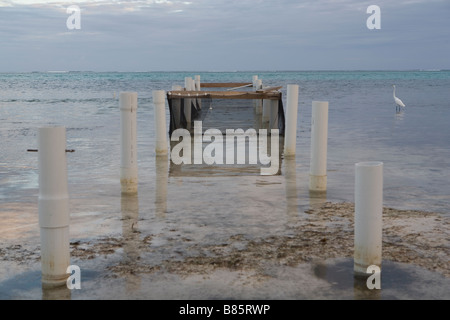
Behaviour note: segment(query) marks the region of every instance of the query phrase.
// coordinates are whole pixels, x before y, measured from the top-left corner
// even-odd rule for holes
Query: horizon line
[[[433,72],[450,71],[450,69],[442,69],[436,68],[420,69],[415,69],[326,69],[282,70],[170,70],[126,71],[116,71],[112,70],[108,71],[80,70],[51,70],[41,71],[37,70],[29,71],[0,71],[0,74],[27,73],[52,73],[56,74],[61,73],[190,73],[194,72],[201,73],[240,73],[261,72],[265,73],[282,72],[352,72],[419,72]]]

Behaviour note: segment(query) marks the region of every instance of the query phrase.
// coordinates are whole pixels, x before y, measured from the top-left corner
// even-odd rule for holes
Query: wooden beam
[[[252,83],[203,83],[202,81],[201,86],[203,88],[228,88],[244,86],[248,85],[252,85]]]
[[[228,91],[240,89],[245,87],[249,87],[254,85],[250,83],[251,84],[242,85],[244,86],[234,87],[226,89]]]
[[[166,94],[168,94],[169,98],[180,98],[199,98],[224,99],[260,99],[279,100],[281,97],[281,92],[271,91],[260,91],[256,92],[252,91],[247,92],[239,91],[170,91]]]
[[[256,92],[272,91],[276,91],[282,88],[282,86],[276,86],[274,87],[266,87],[262,89],[256,90]]]

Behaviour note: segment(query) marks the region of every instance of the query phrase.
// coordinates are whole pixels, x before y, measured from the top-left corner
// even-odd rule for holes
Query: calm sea
[[[170,90],[173,85],[183,85],[185,76],[201,75],[201,82],[251,82],[253,75],[258,75],[266,86],[282,86],[284,106],[287,84],[299,84],[299,109],[297,147],[297,155],[295,160],[297,201],[294,207],[300,213],[311,204],[307,189],[309,166],[311,104],[314,100],[329,101],[328,178],[327,201],[354,201],[354,164],[361,161],[384,161],[384,205],[397,208],[436,211],[445,214],[450,213],[450,71],[404,71],[262,72],[160,72],[126,73],[64,72],[0,74],[0,215],[8,214],[1,208],[11,203],[36,203],[38,191],[37,155],[25,150],[37,147],[37,131],[39,127],[59,125],[67,127],[67,147],[77,151],[68,155],[70,197],[75,200],[92,199],[92,207],[74,207],[78,213],[102,212],[103,208],[114,212],[110,199],[120,198],[119,168],[120,164],[120,116],[117,97],[121,91],[134,91],[138,93],[138,157],[141,209],[155,211],[156,173],[152,96],[152,90]],[[220,177],[167,177],[167,211],[176,215],[199,209],[212,219],[216,211],[223,217],[230,212],[242,212],[250,208],[248,202],[236,197],[248,197],[261,204],[260,209],[280,207],[287,199],[283,175],[272,177]],[[406,110],[396,114],[392,89],[394,83],[397,89],[396,94],[406,105]],[[236,193],[236,185],[244,185],[242,192]]]

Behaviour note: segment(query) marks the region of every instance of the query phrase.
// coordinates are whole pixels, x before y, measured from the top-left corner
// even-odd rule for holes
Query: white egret
[[[395,93],[395,89],[396,89],[395,85],[393,85],[393,95],[396,106],[396,110],[400,111],[400,109],[405,107],[405,105],[402,101],[402,100],[397,97],[396,97]]]

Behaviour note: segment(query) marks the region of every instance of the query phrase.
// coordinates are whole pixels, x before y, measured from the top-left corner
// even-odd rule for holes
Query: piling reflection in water
[[[330,260],[316,263],[312,266],[314,275],[318,278],[326,281],[332,285],[334,290],[340,291],[344,294],[353,288],[353,298],[356,300],[377,300],[381,299],[381,290],[375,289],[369,289],[366,282],[370,274],[366,276],[364,275],[354,276],[353,271],[353,259],[346,259]]]
[[[263,128],[262,123],[262,113],[258,113],[255,107],[254,118],[254,124],[253,128],[256,130],[262,129]],[[259,103],[259,101],[258,101],[254,103]]]
[[[286,198],[286,207],[287,215],[290,220],[297,217],[299,208],[298,203],[297,188],[297,184],[296,161],[294,157],[289,157],[284,160],[285,170],[285,176]]]
[[[124,240],[123,249],[123,264],[136,263],[140,258],[139,246],[140,242],[140,231],[138,230],[139,208],[138,194],[122,194],[121,201],[122,227],[122,236]],[[130,273],[125,276],[126,280],[126,290],[132,292],[140,288],[141,278],[136,274]]]
[[[281,175],[282,157],[281,147],[284,143],[284,136],[271,137],[270,132],[263,138],[259,135],[257,130],[257,134],[236,133],[231,135],[239,138],[227,141],[227,137],[226,132],[222,132],[222,142],[212,141],[203,141],[202,136],[196,137],[191,134],[190,148],[183,139],[185,138],[180,136],[180,141],[170,141],[170,146],[169,175],[172,177],[180,177],[184,176],[191,177],[233,176],[258,175]],[[220,164],[214,150],[211,152],[211,148],[214,148],[221,153]],[[270,168],[270,174],[264,173],[262,168]],[[278,142],[274,144],[279,150],[272,148],[272,137],[275,142]],[[177,165],[175,158],[182,163]],[[208,164],[207,161],[212,161],[212,164]],[[263,164],[261,159],[267,164]],[[209,155],[210,151],[213,158]],[[262,143],[262,149],[259,147]],[[249,161],[252,158],[254,162]],[[183,143],[183,147],[179,146]]]
[[[311,209],[320,209],[327,200],[327,193],[325,192],[309,191],[309,205]]]
[[[63,286],[55,287],[51,287],[49,288],[45,286],[42,286],[42,300],[71,300],[71,290],[66,287],[68,286],[64,285]]]
[[[160,155],[156,157],[156,162],[155,166],[156,170],[156,175],[155,198],[155,202],[156,216],[160,218],[165,218],[167,210],[167,196],[168,174],[168,155]]]
[[[367,281],[370,275],[370,274],[366,275],[354,275],[353,280],[353,287],[354,299],[357,300],[380,300],[381,298],[381,290],[379,289],[369,289],[367,285]]]

